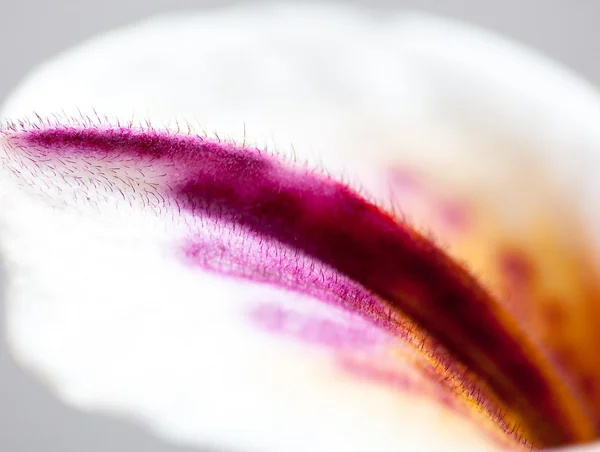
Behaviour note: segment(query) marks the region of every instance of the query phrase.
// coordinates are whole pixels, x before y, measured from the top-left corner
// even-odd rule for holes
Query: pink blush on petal
[[[352,319],[346,323],[322,317],[315,314],[308,314],[274,304],[260,304],[249,312],[250,320],[259,328],[269,332],[287,337],[294,338],[304,342],[334,349],[353,350],[361,350],[370,349],[386,341],[385,334],[358,318],[353,323]]]

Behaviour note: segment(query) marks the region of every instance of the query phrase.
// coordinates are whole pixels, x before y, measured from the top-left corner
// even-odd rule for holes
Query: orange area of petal
[[[560,202],[555,189],[541,177],[536,180],[537,197],[540,201],[528,209],[522,206],[518,217],[507,216],[500,205],[487,198],[478,197],[466,188],[461,192],[460,188],[439,178],[427,177],[412,169],[396,168],[390,178],[395,202],[404,216],[417,225],[424,225],[451,256],[467,265],[469,269],[513,317],[518,325],[548,358],[557,375],[572,388],[580,404],[584,406],[596,428],[600,433],[600,361],[597,356],[597,348],[600,344],[600,332],[596,326],[600,316],[600,282],[598,266],[593,254],[593,242],[576,211],[565,202]]]

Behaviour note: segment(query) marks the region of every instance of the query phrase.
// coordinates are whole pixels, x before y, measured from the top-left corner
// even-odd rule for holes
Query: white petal
[[[501,188],[514,169],[514,157],[492,147],[484,156],[479,150],[498,135],[524,143],[535,155],[551,155],[567,175],[584,174],[581,190],[588,189],[592,178],[581,170],[595,162],[600,106],[596,92],[564,70],[493,36],[442,20],[415,15],[374,18],[344,7],[293,6],[237,7],[230,10],[159,18],[99,37],[50,61],[33,73],[9,99],[2,113],[7,117],[89,114],[94,110],[112,117],[150,119],[156,126],[174,117],[201,124],[206,130],[291,153],[291,142],[300,159],[321,163],[333,173],[359,178],[359,184],[381,197],[387,188],[380,180],[381,170],[392,160],[449,168],[461,157],[457,178],[467,182],[500,167]],[[138,229],[139,223],[113,228],[113,223],[73,213],[62,213],[20,194],[5,203],[3,246],[9,266],[8,323],[11,344],[20,361],[49,380],[62,398],[79,407],[112,409],[139,418],[173,441],[278,451],[439,449],[482,450],[491,445],[467,422],[428,399],[355,379],[336,368],[328,351],[295,341],[277,340],[249,324],[247,313],[253,303],[271,302],[313,312],[324,310],[314,300],[260,285],[236,282],[187,269],[168,254],[169,241],[153,227]]]

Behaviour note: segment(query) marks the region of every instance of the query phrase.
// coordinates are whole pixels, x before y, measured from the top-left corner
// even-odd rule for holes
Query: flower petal
[[[481,37],[454,25],[414,18],[391,19],[385,27],[351,12],[315,16],[312,9],[289,9],[245,10],[206,17],[186,17],[152,21],[134,31],[116,32],[66,55],[43,68],[10,99],[4,114],[15,118],[35,111],[43,117],[62,109],[66,116],[94,115],[93,109],[125,118],[133,115],[160,123],[173,117],[196,118],[210,130],[225,131],[240,140],[262,144],[292,143],[305,160],[320,162],[335,175],[356,174],[362,185],[380,199],[388,194],[381,176],[389,163],[417,162],[436,175],[459,155],[465,155],[456,173],[468,179],[481,167],[481,155],[457,153],[457,149],[473,150],[471,132],[488,135],[523,133],[510,119],[523,107],[543,100],[544,114],[527,115],[527,138],[540,140],[541,130],[551,123],[554,141],[552,156],[562,164],[567,150],[599,142],[587,119],[599,107],[586,88],[553,70],[503,43],[474,44]],[[284,448],[315,449],[310,439],[290,441],[290,435],[313,435],[325,448],[362,450],[411,443],[430,446],[437,440],[470,443],[479,439],[449,432],[469,431],[455,415],[442,415],[438,438],[420,436],[430,414],[439,412],[439,402],[421,412],[406,394],[391,401],[387,388],[369,388],[339,375],[324,385],[321,362],[312,350],[280,347],[259,334],[254,345],[251,333],[231,313],[238,297],[252,290],[188,273],[164,259],[164,238],[146,218],[129,218],[127,227],[114,229],[84,217],[52,212],[28,199],[9,216],[16,235],[8,252],[18,269],[39,281],[53,307],[44,317],[33,293],[12,294],[10,318],[13,344],[23,360],[48,375],[71,401],[137,411],[167,434],[199,443],[209,438]],[[251,309],[251,318],[271,327],[321,343],[332,340],[310,332],[312,313],[281,312],[282,295],[262,295],[258,298],[278,298]],[[293,400],[278,401],[257,363],[272,366],[276,357],[281,362],[276,380],[289,394],[293,386],[307,388]],[[481,62],[472,51],[504,57],[500,63],[465,66],[466,77],[450,78],[465,61]],[[205,386],[197,383],[207,372],[200,364],[188,361],[190,354],[212,356],[211,365],[219,364]],[[317,397],[334,415],[320,414],[337,429],[327,431],[312,417]],[[565,106],[547,93],[567,84],[570,118],[555,106]],[[224,307],[196,306],[200,294],[207,298],[223,295]],[[178,398],[159,391],[165,381],[187,390]],[[530,86],[525,75],[541,71],[549,86]],[[222,414],[203,411],[202,402],[218,396]],[[120,370],[108,386],[105,379],[91,380],[92,375],[105,375],[110,366]],[[474,79],[480,82],[478,97],[465,104]],[[353,412],[340,413],[340,400],[353,400]],[[83,358],[92,351],[106,360],[93,365]],[[150,305],[155,312],[149,320],[136,320]],[[222,356],[241,356],[248,360],[223,363]],[[158,343],[156,334],[166,318],[168,327]],[[498,64],[503,70],[502,81],[489,71]],[[213,423],[199,430],[195,421],[200,417]],[[132,324],[140,341],[126,340]],[[61,254],[54,271],[48,271],[48,262]],[[259,416],[255,408],[267,402],[271,407]],[[451,38],[458,44],[454,53],[446,51]],[[500,130],[486,128],[500,117]],[[153,401],[147,397],[148,386],[156,389]],[[173,377],[167,366],[187,374]],[[206,331],[219,340],[206,344]],[[529,96],[513,88],[522,82]],[[109,348],[105,342],[107,330],[113,334]],[[220,334],[213,326],[230,324]],[[31,220],[48,225],[42,232]],[[274,419],[268,413],[285,413],[285,417]],[[519,61],[511,72],[506,61]],[[148,343],[162,354],[149,354]],[[309,41],[305,34],[307,25],[313,32]],[[350,429],[359,420],[364,429]],[[217,355],[212,344],[223,344]],[[467,112],[455,110],[457,106],[468,106]],[[295,317],[291,325],[280,318]],[[255,424],[241,428],[251,417]],[[279,427],[275,436],[270,421]],[[179,310],[172,313],[174,299]]]

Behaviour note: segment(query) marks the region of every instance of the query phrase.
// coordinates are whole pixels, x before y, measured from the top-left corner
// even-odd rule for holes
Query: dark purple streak
[[[16,134],[12,139],[19,146],[29,147],[43,157],[74,158],[83,157],[126,165],[150,164],[168,169],[167,181],[156,188],[158,194],[171,200],[181,209],[195,216],[241,227],[252,235],[277,241],[323,263],[356,282],[386,301],[391,308],[410,317],[486,383],[512,412],[516,413],[536,444],[551,446],[591,439],[595,434],[565,387],[534,348],[509,320],[496,302],[470,275],[430,241],[361,197],[344,185],[313,172],[297,169],[257,150],[201,138],[125,128],[77,127],[53,127]]]

